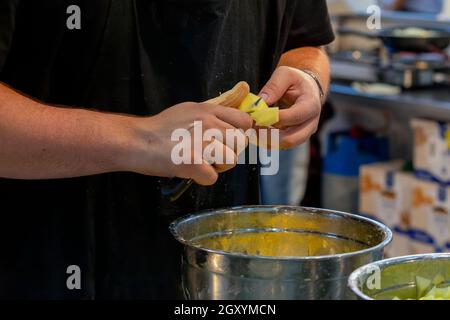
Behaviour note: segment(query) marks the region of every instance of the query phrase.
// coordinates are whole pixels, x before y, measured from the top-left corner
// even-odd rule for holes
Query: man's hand
[[[51,106],[32,100],[0,83],[0,177],[16,179],[50,179],[76,177],[103,173],[124,171],[140,173],[153,176],[191,178],[200,184],[207,185],[215,183],[219,173],[235,167],[237,156],[246,146],[247,140],[243,133],[235,129],[248,130],[252,125],[250,116],[239,110],[215,105],[192,103],[182,103],[152,117],[138,117],[98,112],[75,108],[64,108]],[[202,121],[203,133],[209,129],[219,129],[224,137],[205,141],[200,137],[200,150],[195,150],[197,159],[206,160],[199,164],[191,164],[175,165],[171,158],[172,150],[177,143],[170,140],[175,129],[189,129],[192,133],[194,121]],[[210,150],[222,150],[224,155],[229,154],[232,161],[228,162],[209,164],[208,159],[204,159],[204,149],[211,145],[215,146]],[[239,138],[231,137],[226,140],[225,129],[232,129],[234,134],[242,134]]]
[[[172,107],[153,117],[139,119],[136,128],[134,141],[136,141],[124,166],[127,170],[149,175],[169,177],[193,178],[199,185],[213,185],[218,179],[218,173],[230,170],[236,165],[239,153],[245,149],[247,141],[246,137],[239,129],[245,131],[252,127],[252,121],[249,115],[236,109],[203,103],[186,102]],[[178,129],[188,129],[191,134],[191,158],[190,164],[175,165],[171,157],[172,151],[179,142],[171,140],[172,133]],[[222,139],[215,138],[212,142],[201,139],[201,150],[194,150],[194,138],[200,138],[193,135],[194,128],[193,123],[200,120],[203,133],[210,129],[220,130]],[[204,151],[206,147],[214,145],[214,149],[222,151],[224,156],[224,163],[210,163],[209,159],[204,159]],[[232,130],[239,138],[227,139],[226,130]],[[194,164],[194,157],[204,160],[202,164]],[[227,154],[231,156],[231,162],[225,162]]]
[[[317,130],[321,111],[320,89],[314,79],[308,74],[298,69],[281,65],[273,74],[271,78],[261,91],[260,96],[270,105],[276,104],[281,108],[280,113],[280,122],[274,126],[280,129],[280,148],[291,148],[301,144],[308,140]]]
[[[324,93],[328,92],[330,73],[330,69],[328,57],[324,50],[319,47],[304,47],[291,50],[283,54],[279,62],[279,67],[274,73],[260,94],[266,101],[269,105],[278,104],[282,109],[280,112],[280,121],[278,125],[280,129],[280,148],[292,148],[308,140],[312,134],[316,132],[318,125],[321,111],[320,90],[315,80],[312,76],[299,70],[308,70],[314,73],[320,82]]]

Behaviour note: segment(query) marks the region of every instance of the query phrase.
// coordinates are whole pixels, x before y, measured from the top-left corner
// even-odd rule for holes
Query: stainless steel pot
[[[171,224],[170,229],[176,239],[184,245],[183,266],[183,289],[187,299],[345,299],[354,297],[347,286],[348,275],[357,268],[370,262],[382,259],[384,247],[391,241],[392,235],[391,231],[381,224],[366,218],[345,213],[310,208],[271,206],[253,206],[209,211],[181,218]],[[356,244],[364,249],[353,252],[314,256],[265,256],[223,251],[202,246],[199,240],[221,236],[256,232],[285,232],[312,236],[324,242],[335,241]],[[289,241],[284,245],[289,246],[294,244]]]
[[[368,264],[354,271],[349,278],[348,285],[356,297],[363,300],[379,300],[392,299],[393,296],[401,296],[401,299],[414,298],[416,290],[415,285],[415,277],[418,276],[429,279],[433,279],[438,274],[442,275],[447,282],[450,283],[450,253],[425,254],[393,258]]]

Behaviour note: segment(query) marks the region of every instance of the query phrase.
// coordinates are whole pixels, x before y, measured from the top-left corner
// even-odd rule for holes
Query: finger
[[[182,178],[189,178],[194,180],[197,184],[207,186],[215,184],[218,178],[218,174],[212,165],[211,165],[205,161],[203,164],[187,165],[185,171],[186,175]]]
[[[210,105],[215,107],[212,109],[215,116],[219,119],[231,125],[236,128],[240,129],[247,130],[253,126],[253,122],[250,116],[246,113],[242,111],[237,109],[224,107],[215,105]]]
[[[268,105],[272,105],[278,102],[282,98],[285,93],[291,86],[295,84],[298,78],[289,67],[278,67],[272,75],[270,79],[266,84],[261,91],[259,95]]]
[[[218,173],[221,173],[230,170],[236,166],[237,162],[237,156],[232,149],[231,149],[225,145],[218,142],[217,143],[221,145],[218,145],[214,146],[217,151],[222,153],[222,154],[219,158],[221,159],[219,160],[216,159],[206,160],[210,163],[214,161],[213,166]]]
[[[256,144],[261,148],[272,150],[276,150],[280,148],[280,134],[279,136],[280,130],[276,129],[264,127],[256,127],[256,133],[257,137]],[[254,141],[252,138],[252,143],[254,143]]]
[[[204,159],[206,162],[211,164],[215,168],[217,172],[222,172],[227,171],[235,167],[237,161],[237,157],[234,151],[222,143],[215,139],[214,141],[205,146],[203,153]]]
[[[216,127],[220,129],[223,135],[219,141],[226,145],[231,149],[238,155],[246,149],[248,145],[248,138],[242,129],[237,129],[231,125],[217,118],[216,123]]]
[[[290,127],[284,130],[280,130],[280,145],[282,149],[289,149],[302,144],[308,140],[317,130],[319,120],[316,118],[314,118],[296,127]]]
[[[229,148],[233,149],[235,153],[239,154],[245,150],[248,144],[246,135],[243,131],[243,129],[238,129],[232,125],[226,122],[221,120],[214,115],[211,114],[202,120],[203,130],[202,138],[203,146],[209,145],[208,144],[213,141],[216,140],[228,145]],[[196,145],[194,142],[191,146],[193,150]],[[189,130],[194,130],[193,126]]]
[[[274,126],[278,128],[282,128],[300,125],[314,118],[320,117],[321,109],[320,102],[316,102],[311,98],[307,98],[307,99],[300,97],[296,103],[289,108],[285,109],[281,109],[279,113],[279,122]]]

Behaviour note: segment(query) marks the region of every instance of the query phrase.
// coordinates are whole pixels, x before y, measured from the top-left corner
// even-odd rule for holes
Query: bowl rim
[[[425,254],[419,254],[396,257],[381,260],[370,263],[360,267],[351,273],[348,279],[348,286],[355,295],[364,300],[376,300],[371,297],[363,293],[359,286],[359,280],[362,274],[366,273],[367,269],[372,269],[373,267],[377,267],[381,269],[384,267],[401,264],[424,260],[450,260],[450,253],[429,253]]]
[[[313,261],[334,260],[354,257],[383,250],[392,240],[393,236],[392,232],[388,227],[381,223],[372,219],[359,215],[333,210],[309,207],[282,205],[255,205],[253,206],[243,206],[229,207],[218,209],[211,209],[184,216],[177,219],[170,224],[169,229],[175,239],[186,247],[212,254],[222,255],[230,257],[263,261]],[[249,255],[238,253],[232,253],[220,250],[215,250],[192,244],[181,236],[177,230],[177,226],[183,222],[195,219],[200,217],[217,215],[232,211],[242,211],[243,213],[252,211],[256,209],[272,209],[276,214],[276,210],[289,209],[299,210],[309,213],[333,214],[370,224],[380,230],[383,234],[383,240],[375,246],[365,249],[351,252],[332,255],[314,256],[309,257],[285,256],[277,257]]]

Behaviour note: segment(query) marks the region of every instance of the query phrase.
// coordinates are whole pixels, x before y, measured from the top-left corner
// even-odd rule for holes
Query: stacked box
[[[380,214],[392,229],[393,233],[393,241],[389,250],[388,251],[391,257],[407,255],[411,254],[411,243],[409,234],[411,223],[412,188],[414,177],[413,173],[403,172],[396,172],[394,175],[393,184],[391,188],[394,199],[390,199],[388,190],[381,195],[379,209]],[[390,221],[388,215],[393,217]],[[389,214],[389,208],[391,208],[391,213]]]
[[[417,178],[413,180],[412,193],[411,224],[410,230],[412,254],[439,252],[447,251],[450,243],[450,187],[436,182],[428,181]]]
[[[394,161],[364,165],[360,167],[359,183],[360,183],[359,204],[359,212],[373,218],[379,219],[379,199],[381,191],[390,188],[389,184],[391,179],[389,177],[394,173],[400,170],[405,163],[401,160],[396,160]]]
[[[450,209],[449,205],[450,167],[450,123],[441,122],[423,119],[414,119],[411,124],[414,132],[414,149],[413,162],[417,179],[415,179],[413,188],[412,223],[411,233],[413,253],[435,252],[450,251],[450,222],[449,215]]]
[[[409,216],[411,201],[411,193],[410,188],[413,177],[410,173],[404,173],[400,171],[405,161],[397,160],[394,161],[361,166],[360,171],[360,195],[359,208],[361,213],[380,221],[393,230],[394,240],[386,250],[386,256],[396,256],[409,254],[410,250],[410,241],[408,236],[409,224]]]
[[[414,175],[400,171],[401,161],[375,164],[361,167],[360,174],[360,212],[379,220],[392,229],[394,236],[393,244],[386,249],[389,256],[439,252],[450,252],[450,123],[421,119],[413,119],[412,124],[414,135],[414,153],[413,157]]]
[[[450,124],[430,120],[420,119],[414,119],[411,124],[414,134],[414,143],[413,162],[416,174],[420,179],[438,181],[442,183],[450,183]]]

